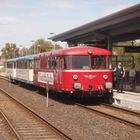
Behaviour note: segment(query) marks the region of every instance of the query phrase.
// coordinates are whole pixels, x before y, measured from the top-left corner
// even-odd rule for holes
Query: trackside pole
[[[48,101],[49,93],[49,82],[47,78],[47,82],[46,91],[47,96],[46,99],[46,106],[48,109],[48,103],[49,105]]]
[[[11,86],[11,75],[9,73],[9,89]]]

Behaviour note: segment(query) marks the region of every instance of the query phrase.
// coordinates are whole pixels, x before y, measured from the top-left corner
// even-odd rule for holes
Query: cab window
[[[89,69],[90,68],[89,65],[90,67],[89,62],[89,56],[72,56],[72,69]]]

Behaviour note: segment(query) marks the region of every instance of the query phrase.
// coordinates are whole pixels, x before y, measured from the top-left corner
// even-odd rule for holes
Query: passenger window
[[[64,69],[71,69],[71,56],[64,56],[64,61],[63,59],[64,63],[63,61],[64,65]]]
[[[51,69],[51,64],[52,66],[51,62],[51,58],[48,58],[47,61],[47,69]]]
[[[8,62],[7,64],[7,68],[13,68],[13,64]]]
[[[56,57],[54,58],[52,58],[52,67],[53,69],[57,69],[57,61]]]
[[[57,69],[58,67],[57,62],[57,58],[55,56],[54,63],[54,69]]]
[[[35,63],[35,67],[36,69],[40,69],[40,60],[36,60]]]
[[[33,61],[28,61],[29,65],[28,69],[29,67],[29,69],[33,69]]]

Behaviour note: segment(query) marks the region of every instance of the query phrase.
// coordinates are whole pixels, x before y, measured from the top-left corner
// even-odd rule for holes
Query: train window
[[[27,61],[26,60],[22,60],[20,61],[19,62],[19,68],[23,69],[27,69]]]
[[[21,67],[20,61],[17,61],[17,68],[20,69]]]
[[[72,69],[89,69],[89,56],[72,56]]]
[[[23,66],[23,61],[19,61],[19,66],[22,70]]]
[[[17,60],[17,68],[19,68],[19,62]]]
[[[52,58],[52,67],[53,69],[57,69],[57,58],[55,57],[56,58]]]
[[[33,69],[33,61],[28,61],[28,69]]]
[[[16,62],[14,62],[14,68],[16,68]]]
[[[92,56],[91,59],[91,67],[94,69],[105,69],[106,67],[106,56]]]
[[[48,58],[47,61],[47,69],[51,69],[52,63],[52,58]]]
[[[13,63],[8,62],[7,64],[7,68],[13,68]]]
[[[40,60],[35,60],[35,67],[36,69],[40,69]]]
[[[27,69],[30,69],[30,61],[28,59],[27,64]]]
[[[57,69],[58,65],[57,64],[57,58],[55,57],[51,58],[48,58],[46,62],[47,62],[47,66],[46,64],[47,68],[48,69]]]
[[[71,56],[64,56],[64,69],[70,69],[71,67],[71,58],[70,60]]]
[[[22,64],[22,68],[25,69],[27,69],[27,61],[25,59]]]

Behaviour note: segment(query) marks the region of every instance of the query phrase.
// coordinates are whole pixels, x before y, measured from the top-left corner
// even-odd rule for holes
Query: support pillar
[[[111,51],[112,51],[112,40],[110,36],[108,36],[107,39],[107,49]]]

